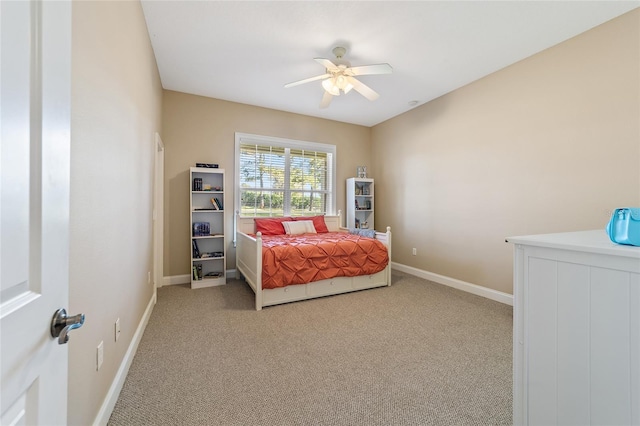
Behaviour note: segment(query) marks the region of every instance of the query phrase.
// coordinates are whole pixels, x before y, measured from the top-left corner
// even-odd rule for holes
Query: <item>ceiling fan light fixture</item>
[[[340,90],[337,84],[335,76],[334,78],[327,79],[323,81],[322,80],[322,85],[325,90],[329,93],[334,96],[339,96],[340,94]]]
[[[331,79],[336,81],[333,84],[333,86],[340,90],[344,93],[348,93],[352,88],[353,90],[353,86],[349,81],[347,77],[341,74]]]

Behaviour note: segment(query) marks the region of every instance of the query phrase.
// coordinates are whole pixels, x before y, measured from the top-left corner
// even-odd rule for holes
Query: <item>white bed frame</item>
[[[256,309],[261,311],[262,307],[332,295],[366,289],[391,285],[391,232],[388,226],[386,232],[376,232],[376,239],[380,240],[387,248],[390,263],[384,269],[376,274],[352,277],[340,277],[318,281],[306,284],[299,284],[273,289],[262,289],[262,238],[261,233],[256,233],[254,218],[236,216],[236,271],[243,276],[255,293],[255,303]],[[325,216],[325,222],[330,232],[347,232],[346,228],[340,227],[340,213],[336,216]],[[254,238],[250,234],[257,234]]]

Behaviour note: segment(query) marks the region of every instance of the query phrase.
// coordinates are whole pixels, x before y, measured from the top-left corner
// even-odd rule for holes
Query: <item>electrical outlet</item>
[[[115,322],[115,341],[117,342],[120,336],[120,319],[118,318]]]
[[[103,341],[101,341],[97,347],[97,353],[96,360],[97,366],[96,370],[99,370],[103,363],[104,358],[104,354],[103,347],[104,349]]]
[[[417,255],[417,250],[418,249],[414,248],[412,250],[412,255],[415,256]]]

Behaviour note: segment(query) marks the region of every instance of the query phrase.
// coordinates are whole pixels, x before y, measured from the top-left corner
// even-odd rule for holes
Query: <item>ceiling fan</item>
[[[386,63],[351,67],[350,63],[342,58],[347,50],[343,47],[337,46],[332,51],[337,59],[333,61],[323,58],[315,58],[315,61],[324,66],[326,71],[324,74],[286,84],[284,87],[288,88],[302,84],[318,80],[323,80],[322,85],[325,90],[322,100],[320,104],[320,108],[325,108],[329,106],[333,96],[339,96],[341,91],[346,95],[352,88],[371,101],[375,100],[380,96],[375,91],[355,78],[355,76],[381,74],[388,74],[392,73],[392,67]]]

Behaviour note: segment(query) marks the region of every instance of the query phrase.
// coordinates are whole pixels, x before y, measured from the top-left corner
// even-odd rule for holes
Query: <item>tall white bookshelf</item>
[[[348,178],[346,182],[347,204],[346,209],[347,213],[346,218],[346,226],[349,228],[364,228],[375,229],[374,218],[374,211],[375,207],[374,200],[374,179],[370,178]]]
[[[224,169],[194,167],[190,169],[190,215],[191,255],[191,288],[194,289],[221,285],[226,284],[226,258],[225,217],[224,210],[226,203],[224,194],[225,174]]]

